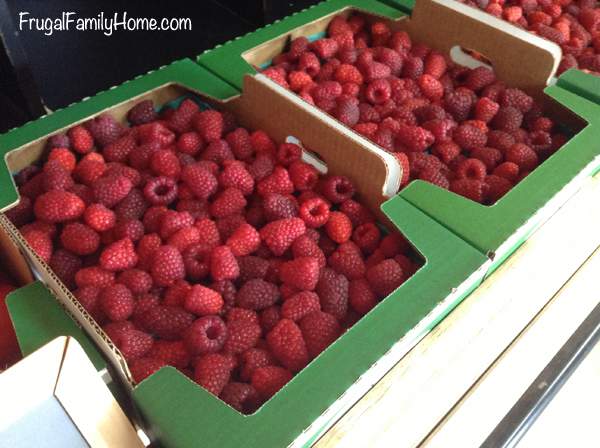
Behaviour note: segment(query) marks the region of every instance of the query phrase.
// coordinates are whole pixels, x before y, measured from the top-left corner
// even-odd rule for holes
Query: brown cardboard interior
[[[16,446],[34,446],[29,442],[36,441],[45,446],[143,447],[133,427],[75,339],[62,336],[50,342],[0,375],[0,388],[4,402],[11,405],[0,408],[0,445],[5,446]]]
[[[4,228],[0,227],[0,255],[0,269],[4,270],[15,280],[17,285],[20,286],[30,283],[34,280],[31,270],[25,258],[20,251],[13,239],[12,240]]]

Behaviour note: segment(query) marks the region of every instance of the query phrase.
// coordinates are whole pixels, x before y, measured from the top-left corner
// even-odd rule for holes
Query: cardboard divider
[[[332,423],[339,412],[352,404],[431,328],[434,323],[482,280],[488,261],[479,252],[400,197],[395,197],[386,205],[385,215],[422,255],[426,262],[417,272],[302,371],[279,393],[253,415],[243,416],[192,382],[180,372],[166,367],[136,386],[119,351],[45,263],[37,256],[4,215],[0,215],[0,226],[8,232],[45,284],[117,371],[116,379],[131,393],[151,432],[155,432],[165,446],[192,447],[202,438],[208,445],[218,441],[219,446],[232,447],[251,439],[261,446],[278,446],[291,444],[294,440],[306,440]],[[113,104],[102,94],[86,101],[86,109],[74,104],[59,115],[63,121],[47,121],[50,117],[13,132],[9,147],[15,152],[7,157],[12,170],[33,158],[30,152],[39,156],[46,137],[67,127],[68,117],[79,123],[88,118],[85,114],[114,113],[120,118],[135,101],[148,98],[167,103],[185,94],[192,94],[216,108],[232,111],[243,125],[261,128],[279,141],[296,134],[328,163],[329,173],[345,172],[356,178],[360,196],[377,213],[385,197],[384,187],[390,176],[386,156],[371,148],[363,149],[356,136],[344,136],[336,126],[315,120],[315,116],[307,113],[304,105],[278,96],[269,85],[250,79],[248,96],[220,100],[204,88],[224,83],[192,61],[179,62],[111,90]],[[33,301],[15,301],[9,303],[22,328],[37,310]],[[21,330],[20,340],[39,341],[36,336]],[[336,159],[350,156],[359,160],[341,162]],[[26,288],[41,288],[40,283],[34,283]],[[335,369],[336,375],[322,374]],[[28,128],[37,130],[37,134],[28,132]],[[27,136],[34,141],[28,145]],[[308,393],[312,400],[304,400]]]

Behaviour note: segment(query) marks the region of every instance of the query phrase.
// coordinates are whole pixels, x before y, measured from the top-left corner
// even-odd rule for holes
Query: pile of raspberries
[[[302,147],[289,143],[276,144],[263,130],[251,132],[237,125],[232,114],[202,109],[188,97],[176,108],[164,107],[159,115],[151,101],[141,101],[128,112],[129,127],[124,127],[106,113],[48,139],[43,166],[29,166],[15,176],[21,198],[18,205],[6,213],[27,242],[72,292],[125,356],[134,379],[138,382],[165,365],[173,366],[240,412],[252,413],[342,334],[417,270],[422,261],[400,234],[382,232],[371,212],[355,199],[355,187],[346,176],[321,175],[313,166],[301,161]]]
[[[597,74],[600,70],[600,9],[596,0],[460,0],[464,3],[477,8],[556,43],[561,47],[563,55],[557,74],[561,74],[568,69],[577,68]]]
[[[337,15],[328,26],[327,37],[310,43],[305,36],[292,39],[287,51],[275,57],[271,66],[263,70],[264,74],[310,103],[325,111],[395,156],[403,168],[402,188],[413,179],[424,180],[483,204],[493,204],[566,142],[568,138],[556,129],[555,123],[543,114],[541,106],[522,90],[508,87],[496,78],[493,71],[483,66],[471,69],[455,64],[444,55],[422,44],[414,43],[406,32],[390,30],[385,22],[369,23],[361,14],[346,18]]]

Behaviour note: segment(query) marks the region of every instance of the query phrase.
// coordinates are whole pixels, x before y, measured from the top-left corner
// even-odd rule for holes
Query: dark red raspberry
[[[316,311],[307,315],[301,320],[299,325],[305,342],[308,353],[311,359],[317,356],[337,339],[341,333],[341,329],[337,319],[333,315],[326,312]]]
[[[178,191],[177,183],[173,178],[169,177],[161,176],[149,180],[144,187],[143,193],[148,202],[153,205],[168,205],[176,199]]]
[[[150,122],[156,120],[157,116],[152,100],[145,100],[138,103],[128,111],[127,116],[128,121],[133,125],[138,125]]]
[[[261,310],[270,307],[278,301],[280,297],[280,292],[276,285],[261,279],[252,279],[244,284],[237,293],[236,298],[236,303],[238,307],[255,310]]]
[[[333,315],[340,320],[345,316],[348,308],[348,288],[349,284],[348,280],[344,275],[336,273],[333,269],[327,268],[321,269],[321,275],[316,288],[316,292],[320,298],[322,310]]]

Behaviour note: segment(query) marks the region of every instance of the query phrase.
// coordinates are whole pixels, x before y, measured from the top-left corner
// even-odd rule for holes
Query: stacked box
[[[39,159],[42,155],[46,138],[105,111],[122,120],[129,107],[139,100],[152,99],[161,105],[191,95],[215,108],[233,112],[242,125],[251,129],[262,129],[279,142],[292,135],[316,151],[331,172],[343,174],[355,181],[361,200],[381,217],[389,217],[388,228],[398,228],[424,258],[425,263],[417,272],[298,374],[277,394],[252,415],[242,415],[204,390],[174,368],[163,368],[136,386],[120,352],[40,257],[35,254],[6,217],[0,215],[0,226],[8,231],[21,247],[36,272],[51,292],[76,320],[117,373],[116,377],[126,387],[143,418],[145,427],[158,438],[163,446],[193,447],[201,440],[207,445],[238,446],[250,440],[257,446],[306,445],[335,422],[344,411],[355,402],[433,326],[482,281],[489,261],[476,249],[400,197],[395,197],[380,206],[391,186],[397,185],[398,167],[389,165],[390,157],[362,146],[356,135],[345,134],[338,126],[321,126],[305,108],[281,96],[268,83],[252,80],[241,95],[236,96],[233,88],[190,60],[181,60],[1,136],[0,145],[7,152],[8,170],[15,172]],[[57,332],[71,334],[74,330],[67,318],[55,320],[57,327],[49,328],[36,316],[42,285],[35,284],[20,293],[39,297],[28,301],[11,300],[11,310],[18,334],[26,351]],[[3,209],[9,209],[18,197],[14,190],[4,196]]]

